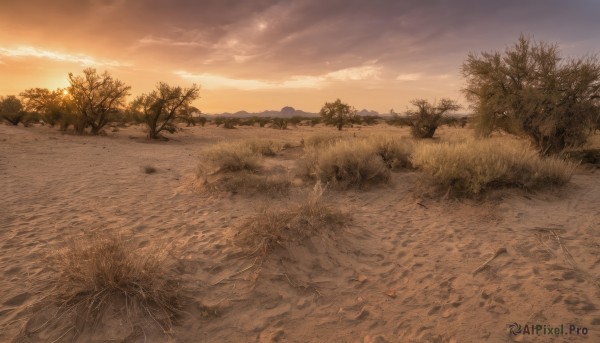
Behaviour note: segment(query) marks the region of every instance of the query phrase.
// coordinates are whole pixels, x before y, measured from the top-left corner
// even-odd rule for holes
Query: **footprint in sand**
[[[29,300],[30,294],[26,292],[17,295],[9,299],[2,304],[5,306],[19,306],[23,304],[28,298]]]

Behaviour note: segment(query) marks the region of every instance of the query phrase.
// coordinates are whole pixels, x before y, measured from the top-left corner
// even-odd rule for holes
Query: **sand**
[[[316,133],[334,132],[332,128],[301,127],[283,131],[264,128],[243,128],[229,130],[212,126],[187,128],[168,142],[147,142],[140,127],[122,128],[103,137],[65,135],[48,127],[23,128],[0,125],[0,324],[0,342],[10,341],[25,325],[53,270],[45,257],[64,246],[69,238],[92,232],[119,231],[141,247],[157,243],[169,245],[177,261],[172,268],[185,282],[191,298],[185,315],[170,337],[152,331],[137,336],[126,325],[112,323],[93,335],[79,337],[81,342],[513,342],[600,342],[600,181],[598,171],[581,168],[565,188],[531,194],[507,190],[483,201],[427,198],[419,196],[418,172],[393,173],[392,183],[366,190],[330,191],[328,201],[352,217],[342,229],[324,232],[301,244],[275,250],[264,262],[242,253],[234,238],[242,223],[264,204],[293,202],[295,195],[274,198],[201,192],[194,175],[203,148],[212,143],[255,137],[268,138],[297,145],[301,139]],[[573,324],[588,329],[586,336],[517,336],[509,334],[508,323],[559,325]],[[408,130],[384,126],[348,129],[343,134],[364,134],[383,131],[407,136]],[[441,138],[461,137],[465,129],[440,129]],[[291,166],[296,155],[276,157],[269,162]],[[144,166],[155,166],[157,173],[145,174]],[[41,336],[31,336],[29,342],[43,341]]]

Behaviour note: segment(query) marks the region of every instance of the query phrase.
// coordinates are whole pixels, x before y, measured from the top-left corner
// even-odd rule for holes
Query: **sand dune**
[[[67,239],[93,232],[118,230],[140,247],[159,243],[171,247],[172,267],[183,280],[192,299],[185,309],[187,313],[169,338],[151,330],[142,334],[121,323],[106,322],[100,333],[80,338],[82,342],[325,342],[543,342],[600,341],[600,183],[596,171],[580,169],[566,188],[532,194],[506,190],[484,201],[439,199],[418,196],[419,174],[415,172],[394,173],[390,184],[365,190],[331,191],[326,199],[352,217],[341,229],[326,231],[298,245],[275,249],[264,261],[247,255],[235,243],[235,235],[247,217],[263,204],[295,202],[302,190],[278,198],[200,192],[194,174],[203,147],[216,141],[263,137],[298,145],[301,138],[333,129],[302,127],[284,131],[254,128],[225,129],[212,127],[187,129],[168,142],[146,142],[140,128],[132,127],[101,137],[63,135],[55,129],[0,126],[0,308],[0,341],[10,341],[26,324],[52,270],[44,256],[64,246]],[[589,329],[587,336],[512,336],[507,329],[510,322],[553,325],[572,324]],[[346,135],[385,131],[407,136],[407,129],[380,127],[346,130]],[[291,167],[297,154],[293,149],[286,155],[269,159],[269,163]],[[455,140],[463,129],[440,129],[440,136]],[[45,341],[43,334],[30,334],[29,342]],[[145,174],[144,166],[155,166],[157,173]],[[483,266],[501,247],[507,250]]]

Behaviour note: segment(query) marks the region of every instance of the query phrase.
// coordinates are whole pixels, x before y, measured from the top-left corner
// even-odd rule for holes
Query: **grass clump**
[[[31,332],[23,332],[28,337],[43,329],[54,330],[61,326],[65,330],[57,336],[66,337],[69,333],[74,341],[83,332],[92,332],[104,318],[112,318],[117,314],[133,327],[138,325],[140,319],[157,324],[164,333],[169,333],[176,318],[181,314],[184,298],[179,280],[171,275],[166,263],[166,251],[159,249],[137,249],[122,237],[112,235],[86,240],[73,240],[68,246],[49,259],[54,272],[50,281],[51,290],[40,303],[56,310],[54,315],[41,327]]]
[[[292,184],[288,176],[280,173],[271,175],[259,174],[247,171],[239,171],[239,172],[223,174],[211,180],[207,179],[205,185],[211,190],[215,190],[229,192],[235,194],[239,193],[246,194],[263,194],[272,196],[283,195],[289,192]]]
[[[301,241],[328,229],[334,229],[342,225],[346,219],[345,215],[332,207],[323,200],[324,189],[318,182],[306,200],[300,204],[276,208],[264,208],[251,218],[242,226],[238,236],[241,245],[247,248],[254,254],[265,256],[273,249],[278,246],[284,246],[291,243]]]
[[[378,154],[382,159],[385,164],[390,170],[397,171],[403,169],[408,169],[412,168],[410,157],[414,149],[414,144],[412,140],[398,138],[390,136],[378,135],[380,136],[371,136],[366,139],[367,143],[373,146]]]
[[[281,145],[269,140],[259,139],[252,139],[244,142],[244,145],[247,145],[253,152],[262,156],[266,156],[271,157],[276,156],[279,151],[283,149]]]
[[[204,152],[202,162],[198,167],[197,177],[204,180],[205,189],[224,191],[233,193],[252,194],[260,193],[274,196],[287,193],[292,185],[287,173],[277,172],[263,168],[262,161],[263,156],[275,156],[282,149],[282,145],[268,140],[253,139],[231,143],[220,143],[207,148]]]
[[[332,145],[342,140],[344,138],[338,134],[318,134],[309,137],[303,141],[304,147],[308,149],[320,148],[324,148]]]
[[[203,152],[202,156],[203,160],[199,168],[199,175],[223,172],[250,171],[255,172],[261,169],[261,157],[266,156],[272,157],[277,155],[277,152],[281,150],[281,146],[273,141],[257,139],[245,140],[246,141],[220,143],[207,147]]]
[[[300,163],[301,173],[310,177],[331,183],[341,188],[360,187],[370,184],[385,183],[389,181],[391,175],[389,171],[412,167],[410,156],[414,145],[408,140],[385,136],[371,136],[364,138],[350,139],[334,141],[328,144],[318,144],[311,149],[307,149],[305,157]]]
[[[211,174],[222,172],[251,171],[257,171],[261,168],[260,158],[260,154],[255,151],[247,144],[237,142],[235,143],[221,143],[210,146],[203,151],[202,158],[202,162],[199,166],[198,175]]]
[[[389,181],[390,175],[390,171],[379,154],[374,146],[365,140],[358,140],[356,141],[341,141],[322,150],[314,150],[308,153],[305,158],[304,165],[305,171],[308,175],[324,182],[330,183],[340,188],[362,187],[368,184],[384,183]]]
[[[435,185],[452,193],[463,195],[476,195],[490,189],[506,187],[515,187],[530,190],[553,185],[562,185],[569,181],[575,169],[575,165],[556,158],[541,158],[536,151],[528,147],[524,147],[522,142],[505,140],[472,140],[466,142],[451,144],[447,143],[433,144],[422,144],[417,147],[412,157],[412,164],[426,173]]]

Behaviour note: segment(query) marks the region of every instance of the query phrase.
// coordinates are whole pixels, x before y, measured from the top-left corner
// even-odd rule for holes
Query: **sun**
[[[63,88],[62,94],[65,95],[65,96],[69,94],[68,90],[65,88],[64,90]]]

